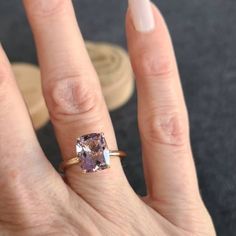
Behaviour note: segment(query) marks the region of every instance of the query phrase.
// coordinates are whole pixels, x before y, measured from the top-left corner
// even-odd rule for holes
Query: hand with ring
[[[41,71],[43,91],[63,158],[62,168],[65,175],[65,181],[51,165],[45,156],[36,138],[28,113],[13,76],[9,62],[2,48],[0,48],[0,199],[0,235],[8,236],[85,235],[97,235],[198,236],[215,236],[215,231],[211,219],[201,198],[189,139],[188,117],[171,40],[165,23],[158,9],[147,0],[130,0],[126,18],[126,27],[129,52],[136,79],[138,98],[138,118],[147,193],[145,197],[138,196],[133,190],[125,177],[119,157],[124,157],[125,153],[118,149],[112,124],[102,94],[98,78],[89,58],[77,23],[71,0],[24,0],[24,5],[35,39]]]

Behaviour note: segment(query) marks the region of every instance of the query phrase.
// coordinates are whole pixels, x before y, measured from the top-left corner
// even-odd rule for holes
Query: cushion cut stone
[[[109,151],[107,147],[106,141],[104,136],[103,133],[92,133],[94,134],[90,134],[82,136],[77,140],[76,149],[77,154],[80,159],[80,163],[81,169],[85,172],[94,172],[108,168],[109,168],[110,162]]]

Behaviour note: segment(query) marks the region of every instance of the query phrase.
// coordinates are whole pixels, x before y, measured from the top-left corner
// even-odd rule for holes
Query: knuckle
[[[31,15],[42,17],[45,17],[53,15],[63,10],[65,5],[68,1],[69,0],[63,1],[65,0],[49,0],[51,1],[45,0],[38,0],[30,1],[32,0],[27,0],[28,3],[29,1],[29,11]]]
[[[184,120],[180,114],[178,113],[163,113],[161,114],[154,114],[152,115],[147,119],[146,120],[143,131],[143,135],[146,139],[151,141],[152,142],[166,145],[175,146],[185,146],[187,143],[187,124],[185,124]]]
[[[100,100],[98,90],[93,88],[95,86],[90,86],[81,79],[81,75],[76,74],[57,79],[49,79],[49,81],[55,81],[48,84],[44,90],[46,100],[49,107],[49,111],[52,119],[55,120],[65,120],[65,117],[72,117],[80,115],[84,115],[93,113],[96,110]]]
[[[137,57],[136,55],[135,64],[135,69],[140,77],[149,77],[164,78],[165,80],[166,76],[168,78],[173,74],[174,70],[174,64],[172,59],[168,55],[164,55],[156,56],[158,55],[149,50],[145,51],[141,51]]]

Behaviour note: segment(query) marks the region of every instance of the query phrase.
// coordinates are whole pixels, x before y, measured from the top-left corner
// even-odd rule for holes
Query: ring
[[[122,158],[127,156],[125,152],[118,150],[109,150],[107,144],[106,140],[104,136],[104,133],[92,133],[90,134],[84,135],[77,139],[76,148],[76,157],[70,159],[62,162],[60,166],[60,170],[64,172],[65,169],[74,165],[79,164],[83,173],[95,172],[110,168],[110,157],[118,157]]]

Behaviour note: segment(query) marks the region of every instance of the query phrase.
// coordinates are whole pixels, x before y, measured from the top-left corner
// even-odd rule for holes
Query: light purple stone
[[[85,172],[94,172],[108,168],[110,163],[109,151],[107,147],[106,141],[104,136],[103,133],[93,133],[86,135],[82,136],[77,140],[76,149],[77,154],[81,161],[80,163],[81,169]]]

